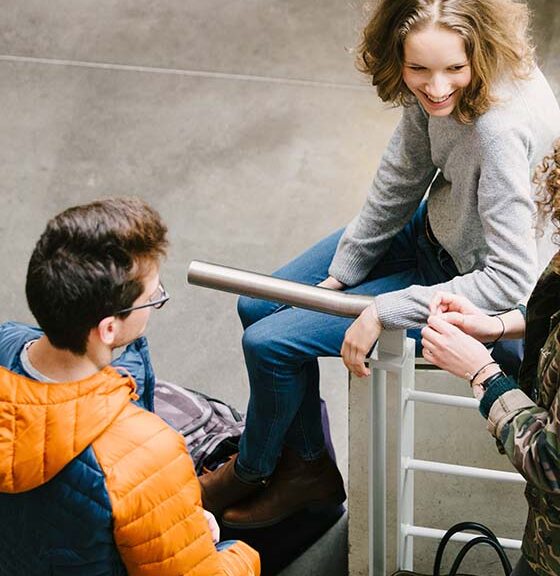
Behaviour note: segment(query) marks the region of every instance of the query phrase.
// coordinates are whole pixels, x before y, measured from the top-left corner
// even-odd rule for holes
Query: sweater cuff
[[[490,410],[494,403],[501,395],[510,390],[517,388],[516,382],[504,375],[503,377],[497,379],[488,387],[480,401],[479,411],[486,420],[488,418]]]
[[[421,328],[425,323],[428,314],[423,312],[422,307],[413,299],[409,297],[410,288],[376,295],[375,301],[378,317],[384,329],[389,330],[397,330],[413,328]]]
[[[345,254],[344,257],[338,257],[335,255],[328,270],[329,275],[345,285],[349,287],[357,286],[367,275],[367,269],[364,269],[361,259],[358,254]]]
[[[487,427],[489,431],[495,438],[500,439],[505,426],[520,412],[534,407],[535,403],[521,390],[517,388],[508,391],[501,395],[493,404],[490,409],[488,419],[488,423]]]

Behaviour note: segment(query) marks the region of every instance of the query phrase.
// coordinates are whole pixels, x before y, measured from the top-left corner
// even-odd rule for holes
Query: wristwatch
[[[505,373],[503,371],[499,371],[478,384],[485,392],[493,383],[502,377],[506,377]]]

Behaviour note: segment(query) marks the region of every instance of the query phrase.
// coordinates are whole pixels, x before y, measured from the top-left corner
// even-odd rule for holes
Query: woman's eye
[[[465,65],[461,65],[457,66],[452,66],[450,69],[455,72],[458,72],[464,69],[465,67]]]

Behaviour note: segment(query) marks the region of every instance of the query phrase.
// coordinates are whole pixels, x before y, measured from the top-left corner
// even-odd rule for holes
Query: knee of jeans
[[[246,360],[251,361],[251,360],[270,363],[274,364],[277,356],[274,335],[264,332],[258,324],[250,326],[244,331],[242,339],[242,345]]]

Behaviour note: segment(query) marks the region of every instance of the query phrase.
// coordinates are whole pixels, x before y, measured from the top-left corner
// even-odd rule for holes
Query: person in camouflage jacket
[[[496,439],[501,452],[505,453],[527,482],[525,494],[529,509],[522,545],[522,557],[511,576],[560,576],[560,250],[542,274],[526,306],[492,316],[484,315],[465,298],[441,292],[433,300],[428,325],[423,331],[423,356],[438,366],[470,381],[474,396],[480,400],[480,412],[487,420],[489,430]],[[554,153],[545,159],[537,175],[540,181],[541,215],[550,213],[556,228],[556,240],[560,234],[560,141],[556,141]],[[494,342],[506,336],[512,338],[522,336],[525,332],[525,354],[517,381],[505,375],[491,357],[488,348],[480,343]]]
[[[560,349],[560,253],[551,263],[539,281],[528,304],[527,313],[527,330],[525,359],[519,375],[519,388],[509,393],[507,402],[502,409],[502,399],[491,410],[491,416],[501,418],[504,423],[495,432],[511,461],[528,482],[525,493],[529,506],[529,513],[523,543],[523,554],[538,575],[556,576],[560,574]]]

